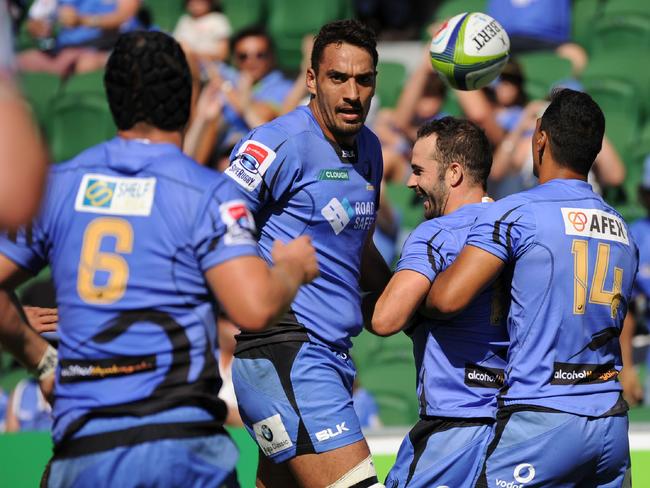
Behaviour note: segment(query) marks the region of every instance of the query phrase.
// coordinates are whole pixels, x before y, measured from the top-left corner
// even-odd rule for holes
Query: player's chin
[[[341,121],[337,124],[337,128],[341,134],[346,135],[354,135],[358,133],[362,129],[364,121],[361,117],[358,120],[352,121],[344,120],[346,121]]]

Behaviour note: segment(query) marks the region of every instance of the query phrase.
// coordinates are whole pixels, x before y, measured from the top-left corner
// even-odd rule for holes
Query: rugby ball
[[[462,90],[473,90],[478,89],[490,83],[498,76],[509,57],[510,41],[508,35],[502,26],[493,18],[483,13],[462,13],[451,18],[442,25],[431,41],[430,52],[432,67],[454,88]]]

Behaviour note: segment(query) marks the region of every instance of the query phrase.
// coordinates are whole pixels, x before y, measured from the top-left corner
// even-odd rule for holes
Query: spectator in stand
[[[569,59],[572,63],[575,77],[585,69],[587,62],[587,55],[584,49],[577,44],[571,42],[570,36],[571,24],[571,0],[489,0],[487,9],[487,13],[498,21],[508,33],[511,41],[511,52],[515,55],[522,52],[544,50],[555,51],[559,56]]]
[[[16,386],[11,395],[7,406],[5,426],[7,432],[30,431],[51,431],[52,421],[51,408],[41,392],[37,379],[28,378],[20,381]]]
[[[200,97],[196,111],[202,117],[195,117],[189,129],[184,149],[187,154],[195,155],[200,148],[206,146],[219,153],[232,146],[251,129],[271,120],[281,114],[283,102],[294,86],[275,66],[275,57],[272,39],[262,28],[254,26],[243,29],[235,34],[230,44],[235,70],[223,64],[206,66],[211,80],[205,89],[209,90],[208,96]],[[201,105],[210,104],[213,110],[203,110]]]
[[[193,57],[200,63],[214,61],[224,61],[228,58],[229,50],[229,39],[232,33],[231,25],[228,19],[222,12],[218,0],[184,0],[187,13],[181,16],[176,25],[173,35],[183,48],[188,57]]]
[[[362,429],[375,429],[381,427],[382,423],[379,416],[379,408],[372,394],[360,385],[358,379],[355,378],[353,385],[353,407],[359,419],[360,425]]]
[[[0,386],[0,433],[4,433],[6,430],[6,424],[5,420],[8,403],[8,396]]]
[[[30,12],[30,18],[28,22],[28,30],[36,39],[46,40],[52,36],[53,29],[59,28],[54,42],[46,42],[41,49],[32,49],[20,53],[18,57],[18,66],[20,71],[47,72],[64,77],[74,72],[80,73],[97,70],[104,66],[110,51],[120,33],[135,29],[137,25],[136,15],[141,4],[141,0],[59,0],[53,14],[51,5],[45,5],[41,2],[37,2]]]

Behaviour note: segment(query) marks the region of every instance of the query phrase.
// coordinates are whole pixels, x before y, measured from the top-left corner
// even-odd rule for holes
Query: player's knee
[[[336,481],[328,486],[327,488],[347,488],[358,485],[361,486],[368,486],[371,488],[385,488],[384,485],[378,482],[377,475],[371,456],[368,457],[355,466]],[[370,485],[367,483],[374,483]]]

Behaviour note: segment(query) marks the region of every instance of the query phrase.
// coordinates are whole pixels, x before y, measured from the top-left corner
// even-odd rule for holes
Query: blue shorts
[[[486,460],[476,486],[481,487],[517,488],[552,487],[616,488],[631,486],[628,434],[628,419],[626,414],[597,418],[581,416],[567,413],[532,410],[517,410],[508,412],[499,412],[495,433],[487,452]]]
[[[226,435],[214,435],[207,437],[199,437],[184,439],[166,439],[113,449],[88,455],[61,459],[54,459],[50,465],[47,486],[54,487],[81,488],[144,487],[239,488],[235,468],[239,454],[234,442]]]
[[[440,486],[447,486],[457,488],[472,487],[482,467],[485,453],[493,431],[493,421],[485,419],[447,419],[440,417],[420,420],[410,432],[401,444],[395,463],[385,481],[386,488],[432,488]]]
[[[358,442],[363,438],[359,421],[353,407],[352,389],[356,371],[353,363],[348,354],[309,342],[289,341],[278,343],[260,345],[236,353],[232,369],[232,377],[242,419],[251,436],[256,440],[262,453],[275,463],[284,462],[298,455],[325,452]]]

